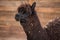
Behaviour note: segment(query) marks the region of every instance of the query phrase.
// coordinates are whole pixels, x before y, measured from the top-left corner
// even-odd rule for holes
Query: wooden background
[[[53,18],[60,17],[60,0],[0,0],[0,40],[10,40],[11,39],[11,40],[26,40],[26,36],[21,25],[19,24],[20,23],[15,21],[15,14],[17,13],[17,8],[18,8],[18,6],[20,6],[22,3],[29,3],[29,4],[32,4],[35,1],[36,2],[36,11],[37,11],[37,15],[38,15],[39,19],[40,20],[43,27],[49,22],[49,20],[55,19]],[[12,37],[14,37],[13,39]],[[15,39],[16,37],[17,39]],[[9,38],[11,38],[9,39]],[[8,39],[7,39],[8,38]]]

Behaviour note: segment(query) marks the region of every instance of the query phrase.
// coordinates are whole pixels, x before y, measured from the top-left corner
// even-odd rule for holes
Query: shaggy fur
[[[45,26],[47,26],[46,33],[47,31],[49,38],[50,36],[50,40],[60,40],[60,17],[56,18],[50,22]]]
[[[60,40],[60,24],[59,26],[60,22],[60,19],[55,19],[54,21],[50,22],[48,23],[50,24],[48,24],[46,29],[43,29],[40,23],[37,15],[35,9],[36,3],[35,1],[32,5],[28,4],[24,4],[19,7],[18,8],[18,14],[15,15],[15,17],[16,21],[20,21],[21,24],[26,34],[27,38],[27,40]],[[58,20],[59,20],[59,21],[58,22]]]

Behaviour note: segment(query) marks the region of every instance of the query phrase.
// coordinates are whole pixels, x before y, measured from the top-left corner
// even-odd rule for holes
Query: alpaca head
[[[15,16],[16,21],[20,21],[21,23],[25,23],[28,18],[32,15],[34,14],[35,6],[36,6],[36,2],[35,1],[32,5],[26,4],[24,4],[19,7],[18,8],[18,12]]]

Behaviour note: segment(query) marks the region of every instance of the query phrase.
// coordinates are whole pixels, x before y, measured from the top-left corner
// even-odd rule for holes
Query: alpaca
[[[34,2],[31,6],[30,4],[24,4],[18,7],[18,13],[15,16],[16,21],[20,21],[21,26],[21,24],[26,34],[27,37],[27,40],[59,40],[60,38],[59,38],[60,36],[59,34],[55,35],[55,32],[54,31],[55,31],[54,28],[56,29],[57,26],[53,27],[53,25],[52,24],[54,24],[54,22],[52,22],[51,23],[49,22],[49,24],[47,24],[47,28],[43,29],[40,22],[37,16],[36,11],[35,12],[36,2]],[[56,30],[59,33],[60,30]],[[52,26],[51,28],[50,26]],[[54,33],[52,33],[53,31]],[[55,37],[56,35],[57,37]],[[56,38],[56,39],[53,39]],[[60,29],[60,28],[58,27]],[[56,22],[57,22],[57,21]],[[60,22],[60,21],[59,21]],[[57,24],[56,25],[57,25]],[[52,32],[51,31],[52,31]],[[57,35],[58,35],[58,36]]]
[[[42,27],[39,21],[35,10],[36,3],[35,1],[32,5],[28,4],[24,4],[19,7],[18,8],[18,15],[17,13],[15,17],[16,21],[20,21],[21,24],[27,36],[27,40],[48,40],[48,36],[46,32]]]

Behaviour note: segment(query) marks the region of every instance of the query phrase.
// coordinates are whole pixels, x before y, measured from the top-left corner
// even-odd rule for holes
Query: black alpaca
[[[19,7],[18,8],[18,15],[17,13],[15,17],[16,21],[20,21],[21,24],[27,36],[27,40],[53,40],[54,38],[53,39],[52,35],[50,31],[52,30],[48,30],[51,28],[49,27],[45,29],[43,29],[40,23],[35,10],[36,3],[35,1],[32,5],[28,4],[24,4]],[[50,24],[49,23],[49,25],[50,25]],[[50,33],[49,34],[49,32],[50,32]]]

